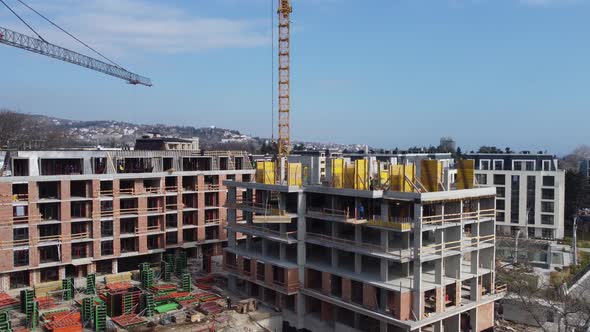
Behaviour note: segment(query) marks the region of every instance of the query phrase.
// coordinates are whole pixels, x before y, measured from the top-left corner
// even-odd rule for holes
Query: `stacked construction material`
[[[108,284],[120,282],[131,282],[132,278],[132,273],[130,272],[122,272],[124,273],[113,274],[105,276],[105,282]]]
[[[0,331],[12,331],[11,326],[10,318],[8,312],[6,311],[2,312],[0,312]]]
[[[107,290],[105,294],[106,310],[110,317],[114,317],[119,316],[126,313],[134,312],[138,313],[141,297],[142,291],[136,287],[132,287],[124,289],[111,289]]]
[[[145,311],[144,314],[147,318],[153,316],[155,306],[154,295],[150,293],[145,293],[147,294],[143,294],[144,303],[142,309],[146,310]]]
[[[74,295],[74,282],[73,278],[64,278],[66,279],[62,279],[62,287],[61,285],[62,293],[62,298],[64,301],[68,301],[72,299]],[[39,297],[41,295],[37,294],[38,298]]]
[[[147,322],[146,320],[140,317],[133,313],[129,314],[126,314],[112,318],[113,322],[125,329],[130,329],[146,324]]]
[[[96,275],[94,274],[88,274],[87,278],[86,279],[86,287],[85,294],[90,295],[94,295],[96,292]]]
[[[0,292],[0,311],[12,310],[16,310],[18,309],[20,305],[19,301],[11,297],[11,296],[4,292]]]
[[[126,290],[133,287],[131,282],[125,281],[121,282],[116,282],[107,284],[105,288],[108,290],[112,290],[117,291],[122,290]]]
[[[158,313],[160,314],[172,311],[178,309],[178,304],[173,302],[172,303],[168,303],[156,306],[154,310]]]
[[[201,304],[200,304],[198,308],[199,311],[206,315],[212,315],[220,313],[224,310],[223,309],[220,305],[215,302],[206,302]]]
[[[154,285],[150,287],[149,288],[149,292],[150,291],[156,296],[158,296],[176,292],[177,289],[175,285],[171,284],[161,284],[157,285]]]
[[[205,292],[203,293],[198,294],[197,299],[198,297],[199,302],[203,302],[203,303],[216,301],[221,299],[221,297],[215,294]]]
[[[44,310],[53,308],[57,306],[57,304],[54,298],[50,297],[40,297],[42,298],[37,298],[37,302],[39,303],[39,309]]]
[[[193,295],[186,295],[188,296],[179,297],[175,298],[174,301],[183,307],[186,307],[190,305],[191,304],[200,302],[199,301],[199,299]]]
[[[94,309],[94,325],[95,331],[106,331],[106,307],[104,303],[103,303],[96,305]]]
[[[174,292],[170,293],[164,294],[154,297],[154,302],[158,305],[164,304],[165,303],[169,303],[169,302],[178,298],[182,298],[190,295],[190,293],[188,292]]]
[[[190,292],[191,290],[191,277],[189,273],[183,273],[182,276],[182,280],[181,287],[184,292]]]
[[[43,315],[43,319],[45,322],[45,330],[52,332],[82,332],[83,328],[82,325],[81,316],[79,311],[63,311]]]
[[[60,290],[62,290],[62,281],[58,280],[58,281],[47,282],[43,283],[39,283],[34,285],[35,295],[38,297],[46,297],[48,293],[54,292]]]
[[[187,257],[186,252],[182,251],[181,250],[180,254],[175,257],[175,262],[176,264],[175,269],[176,275],[180,277],[185,271],[187,267]]]

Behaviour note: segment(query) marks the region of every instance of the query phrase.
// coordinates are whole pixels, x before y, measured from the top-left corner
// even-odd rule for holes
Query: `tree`
[[[480,153],[502,153],[504,152],[500,149],[494,146],[481,146],[478,150],[477,152]]]

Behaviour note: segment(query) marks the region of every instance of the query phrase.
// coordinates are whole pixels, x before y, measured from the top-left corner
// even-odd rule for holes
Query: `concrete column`
[[[442,320],[433,323],[434,328],[434,332],[442,332],[444,331],[443,324]]]
[[[440,285],[443,283],[444,275],[444,258],[443,254],[444,250],[440,252],[441,256],[441,257],[435,260],[435,283]],[[443,229],[439,229],[435,230],[435,243],[441,246],[436,248],[442,249],[444,245],[445,240],[444,237],[444,233]]]
[[[229,226],[236,226],[236,208],[227,208],[227,222]],[[229,187],[227,192],[228,198],[229,206],[233,206],[236,202],[237,191],[236,187]],[[236,247],[237,243],[236,242],[236,233],[229,231],[228,234],[228,247]]]
[[[357,253],[355,253],[355,266],[354,264],[355,269],[355,273],[362,273],[362,255]]]
[[[385,230],[381,230],[380,233],[380,244],[383,251],[388,252],[389,250],[389,238],[388,240],[389,235],[389,231]]]
[[[387,332],[388,330],[388,326],[387,322],[382,321],[378,322],[380,323],[380,332]]]
[[[478,309],[476,306],[474,309],[470,310],[470,324],[472,328],[472,331],[478,331]]]
[[[299,192],[297,202],[297,254],[298,276],[299,280],[301,281],[305,280],[305,270],[304,266],[306,261],[306,248],[305,244],[306,224],[306,220],[305,216],[306,210],[306,196],[304,192]],[[303,329],[305,326],[304,315],[305,317],[305,297],[300,292],[296,297],[297,329]]]
[[[384,200],[381,204],[381,210],[380,214],[381,216],[381,220],[385,221],[389,221],[389,203],[385,201]]]
[[[444,332],[460,332],[461,320],[461,316],[462,315],[458,314],[456,315],[448,318],[444,320]]]
[[[381,258],[380,261],[380,275],[381,281],[386,282],[389,280],[388,265],[388,259],[384,258]]]
[[[113,274],[117,274],[118,272],[118,261],[115,259],[113,259],[112,262],[112,272]]]
[[[470,300],[475,301],[477,301],[480,297],[481,291],[480,293],[480,288],[478,280],[478,279],[477,275],[476,277],[470,279]]]
[[[422,204],[416,203],[414,205],[414,249],[414,259],[413,263],[414,265],[413,272],[414,274],[413,279],[412,292],[413,296],[412,307],[413,313],[418,319],[422,319],[423,315],[423,311],[424,303],[422,285],[422,264],[420,254],[420,249],[422,246],[422,226],[421,222],[422,216]]]
[[[338,250],[334,248],[330,248],[331,252],[331,266],[334,268],[338,268],[339,261],[338,256]]]
[[[478,274],[479,260],[479,248],[477,248],[477,249],[471,252],[471,263],[470,270],[471,273],[476,275]],[[479,235],[479,223],[473,223],[472,226],[472,236],[477,238]]]
[[[287,258],[286,251],[287,248],[286,247],[287,245],[283,243],[280,243],[279,246],[279,257],[281,261],[286,261]]]

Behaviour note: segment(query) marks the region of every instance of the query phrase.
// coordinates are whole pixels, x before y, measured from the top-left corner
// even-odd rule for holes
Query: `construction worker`
[[[356,219],[364,219],[364,208],[362,204],[360,202],[357,209],[357,214],[358,218]]]
[[[228,295],[226,298],[227,308],[230,309],[231,309],[231,299]]]

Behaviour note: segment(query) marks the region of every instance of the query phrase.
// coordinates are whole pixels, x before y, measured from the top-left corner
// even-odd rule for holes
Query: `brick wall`
[[[71,262],[72,258],[71,241],[71,201],[70,180],[61,180],[60,183],[60,197],[62,201],[60,204],[60,210],[59,219],[62,221],[60,226],[61,228],[62,241],[61,256],[62,254],[61,261],[62,263],[66,263]],[[65,269],[64,274],[65,276]]]

